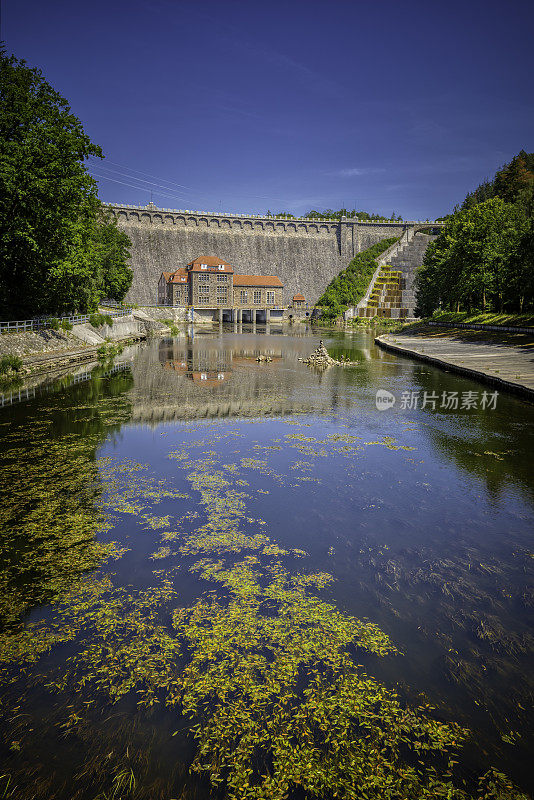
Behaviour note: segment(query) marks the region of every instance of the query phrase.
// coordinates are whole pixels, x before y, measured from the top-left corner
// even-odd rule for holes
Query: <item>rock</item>
[[[310,355],[308,359],[304,359],[302,362],[317,368],[324,369],[334,365],[343,366],[351,366],[358,362],[346,361],[344,355],[341,361],[337,361],[330,356],[321,339],[319,345],[314,352]]]

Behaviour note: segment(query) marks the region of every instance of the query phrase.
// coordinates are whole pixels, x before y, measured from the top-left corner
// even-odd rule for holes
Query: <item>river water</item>
[[[0,412],[2,507],[0,676],[3,682],[0,797],[94,800],[100,798],[459,797],[475,796],[477,779],[493,766],[524,792],[531,792],[533,657],[534,407],[476,383],[377,349],[369,332],[318,332],[297,325],[287,331],[194,331],[128,348],[114,363],[96,368],[84,381],[68,379]],[[319,373],[301,362],[317,345],[321,334],[331,354],[357,363]],[[506,777],[493,778],[500,786],[484,797],[516,797]],[[377,409],[378,390],[390,392],[396,403]]]

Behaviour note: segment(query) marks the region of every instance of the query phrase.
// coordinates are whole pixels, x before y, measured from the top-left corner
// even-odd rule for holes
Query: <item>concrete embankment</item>
[[[3,334],[0,338],[0,357],[8,355],[21,357],[23,364],[23,374],[40,372],[58,369],[67,365],[96,359],[99,348],[110,343],[121,343],[144,339],[149,335],[169,332],[169,328],[161,322],[152,318],[144,312],[137,310],[126,316],[114,318],[112,325],[104,325],[97,328],[88,323],[73,326],[71,331],[54,330],[48,329]]]
[[[407,330],[378,336],[374,341],[377,345],[391,352],[416,359],[488,384],[498,390],[512,393],[534,402],[534,333],[519,331],[507,331],[460,329],[420,325]]]

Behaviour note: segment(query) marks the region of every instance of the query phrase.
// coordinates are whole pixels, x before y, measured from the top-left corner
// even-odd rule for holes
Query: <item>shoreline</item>
[[[530,386],[524,383],[503,378],[485,369],[464,366],[460,358],[451,357],[450,353],[435,353],[431,355],[423,351],[423,347],[434,344],[430,337],[420,337],[421,349],[417,349],[414,345],[406,346],[390,341],[389,337],[393,335],[401,337],[402,333],[386,334],[375,337],[374,341],[377,346],[389,352],[436,366],[446,371],[452,372],[481,382],[515,395],[534,404],[534,386]],[[511,351],[514,346],[502,342],[499,346]],[[452,344],[450,340],[445,341],[441,340],[440,344],[447,344],[446,349],[450,351]],[[474,353],[480,358],[488,358],[487,354],[481,353]],[[534,383],[534,371],[531,367],[530,381]],[[463,352],[458,351],[457,356],[465,356]]]

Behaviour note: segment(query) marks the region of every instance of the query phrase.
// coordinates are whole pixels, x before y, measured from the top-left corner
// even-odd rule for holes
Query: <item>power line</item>
[[[118,175],[122,178],[126,178],[137,182],[146,184],[151,187],[155,187],[167,191],[172,191],[172,187],[157,183],[153,181],[149,181],[115,170],[107,168],[109,172]],[[97,169],[100,170],[107,169],[103,166],[99,165],[95,167],[89,164],[88,169],[93,170]]]
[[[121,165],[106,159],[107,163],[112,164],[123,171],[115,170],[98,160],[93,164],[88,164],[88,169],[94,169],[105,170],[124,178],[151,185],[165,191],[158,191],[157,194],[168,197],[178,198],[182,194],[166,194],[166,192],[172,191],[172,187],[175,186],[192,193],[198,198],[203,199],[209,199],[211,195],[200,193],[194,189],[170,180],[139,170]],[[260,199],[272,202],[287,203],[286,199],[269,196],[240,194],[236,196],[241,198]],[[141,174],[153,179],[152,181],[147,181],[134,175],[127,174],[128,172]],[[123,184],[131,187],[148,191],[145,187],[134,186],[133,184],[122,182]],[[122,183],[117,179],[108,178],[100,175],[99,178],[110,180],[117,183]],[[160,180],[165,182],[165,184],[155,182]],[[187,196],[181,199],[188,201]]]
[[[105,180],[133,188],[139,191],[148,192],[151,190],[146,187],[141,187],[137,185],[106,176],[90,173],[92,177],[101,180]],[[179,196],[166,193],[162,192],[158,192],[159,196],[164,196],[172,199],[179,200],[183,201],[184,198],[180,198]]]
[[[189,187],[177,183],[168,179],[125,166],[109,160],[105,159],[106,162],[120,168],[122,170],[126,170],[129,172],[135,172],[146,177],[151,178],[156,180],[160,180],[178,187],[183,189],[195,192],[196,190],[191,187]],[[101,163],[100,162],[99,167],[105,167],[105,164]]]

